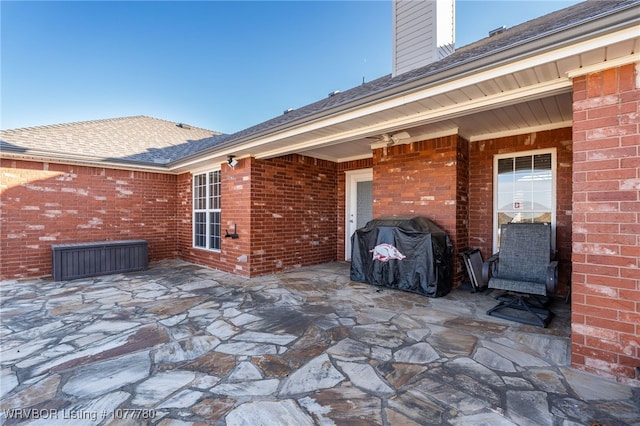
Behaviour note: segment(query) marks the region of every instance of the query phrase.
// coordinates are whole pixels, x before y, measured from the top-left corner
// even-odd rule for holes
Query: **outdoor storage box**
[[[99,275],[143,270],[148,268],[148,243],[144,240],[121,240],[119,241],[107,241],[52,245],[52,274],[56,281],[68,280]]]

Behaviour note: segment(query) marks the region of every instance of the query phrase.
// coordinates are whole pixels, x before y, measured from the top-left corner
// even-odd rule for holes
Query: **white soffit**
[[[295,142],[295,136],[288,140],[282,139],[272,139],[272,149],[256,150],[254,157],[259,158],[266,158],[284,155],[288,153],[306,151],[314,147],[335,145],[340,143],[359,138],[363,135],[372,135],[386,132],[391,128],[398,129],[427,124],[500,107],[515,103],[519,103],[561,93],[565,93],[571,89],[572,84],[570,79],[559,79],[553,82],[539,84],[532,87],[505,92],[443,107],[439,109],[416,113],[412,115],[404,115],[399,118],[372,120],[369,126],[355,127],[349,131],[339,132],[320,137],[301,138],[299,142]],[[377,114],[372,114],[372,118]]]
[[[572,126],[572,121],[566,121],[562,122],[559,122],[525,128],[521,128],[492,133],[466,136],[461,134],[461,136],[468,140],[470,142],[513,136],[528,133],[533,133],[564,128]]]
[[[632,38],[638,38],[637,28],[630,28],[614,34],[598,37],[594,39],[540,54],[487,70],[478,72],[462,78],[454,78],[445,83],[432,86],[368,105],[316,121],[300,127],[288,129],[278,134],[271,135],[262,139],[262,143],[266,143],[334,124],[373,114],[381,111],[442,94],[485,82],[505,75],[514,74],[520,71],[528,70],[544,64],[605,47]],[[568,76],[552,82],[545,88],[555,91],[560,87],[571,87],[572,83]],[[519,90],[510,93],[511,99],[517,99]],[[531,88],[520,88],[521,91],[531,92]],[[545,85],[532,89],[543,91]]]

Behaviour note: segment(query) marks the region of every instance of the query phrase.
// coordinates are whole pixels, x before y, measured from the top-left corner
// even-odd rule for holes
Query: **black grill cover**
[[[374,219],[355,232],[352,237],[352,256],[350,274],[350,280],[417,293],[431,297],[445,296],[451,289],[452,281],[453,251],[450,239],[444,230],[426,217],[394,217]],[[384,243],[393,245],[405,258],[401,260],[392,259],[387,261],[374,260],[372,250],[377,246]]]

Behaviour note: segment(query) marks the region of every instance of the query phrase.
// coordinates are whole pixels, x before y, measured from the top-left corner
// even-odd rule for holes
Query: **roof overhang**
[[[2,157],[6,158],[176,174],[220,167],[231,154],[237,158],[252,157],[262,159],[297,153],[337,162],[372,157],[372,149],[391,143],[383,136],[403,132],[409,136],[396,143],[406,143],[454,134],[460,135],[471,142],[492,138],[572,126],[572,78],[585,74],[640,61],[640,14],[637,2],[631,7],[575,25],[529,39],[520,43],[442,68],[434,68],[432,72],[356,99],[256,132],[249,132],[246,136],[232,137],[212,147],[172,163],[154,164],[80,154],[75,155],[39,150],[2,150]]]
[[[603,69],[639,61],[640,41],[636,7],[544,37],[467,62],[383,91],[248,137],[233,139],[199,155],[184,159],[170,166],[171,170],[181,172],[223,162],[227,156],[269,158],[292,153],[300,153],[339,162],[371,156],[371,146],[379,135],[408,130],[410,137],[405,143],[447,133],[457,133],[470,141],[570,126],[572,122],[572,79],[582,71]]]
[[[92,167],[101,167],[115,169],[174,174],[179,174],[175,171],[171,171],[166,165],[154,165],[142,162],[124,161],[121,159],[114,159],[101,157],[97,157],[85,154],[73,154],[36,150],[11,150],[3,149],[0,157],[4,159],[20,161],[34,161],[47,163],[73,165]]]

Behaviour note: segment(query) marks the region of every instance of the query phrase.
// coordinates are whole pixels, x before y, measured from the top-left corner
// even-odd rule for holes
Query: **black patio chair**
[[[484,263],[481,252],[479,248],[474,248],[462,252],[459,254],[465,265],[470,281],[471,289],[472,293],[484,291],[487,287],[487,282],[483,279],[482,272]]]
[[[550,302],[550,296],[557,290],[558,262],[552,261],[551,236],[551,225],[544,223],[510,223],[501,226],[500,251],[489,259],[483,264],[483,277],[487,283],[489,289],[503,289],[506,293],[498,297],[499,304],[488,310],[487,314],[498,317],[536,326],[547,327],[554,314],[547,307]]]

